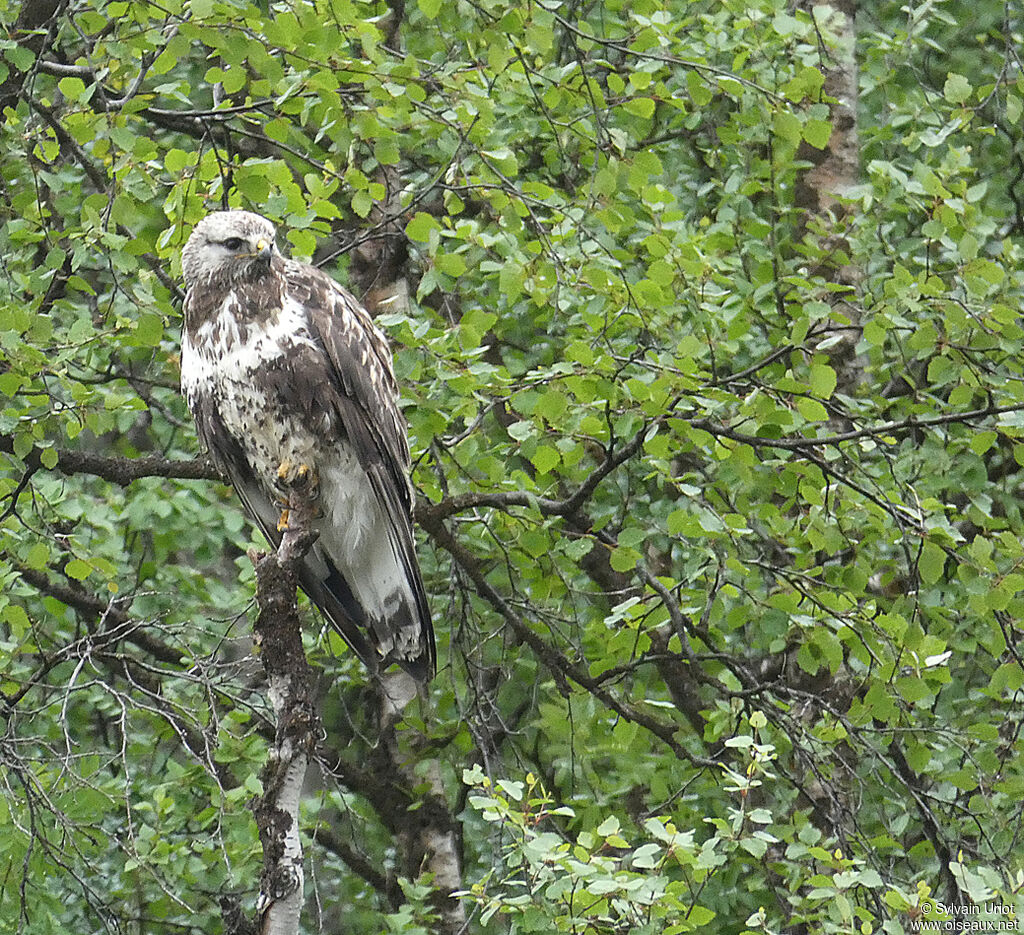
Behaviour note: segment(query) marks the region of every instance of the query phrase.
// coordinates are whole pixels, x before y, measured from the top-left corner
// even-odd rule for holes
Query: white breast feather
[[[389,534],[390,527],[368,477],[348,445],[340,438],[324,452],[325,437],[318,437],[274,402],[260,397],[258,373],[292,347],[303,345],[316,346],[309,334],[305,309],[289,296],[277,316],[264,327],[240,328],[236,297],[229,295],[214,318],[199,327],[194,344],[184,333],[181,354],[181,386],[191,409],[200,395],[214,393],[225,427],[242,445],[270,500],[278,499],[273,483],[278,466],[286,455],[315,465],[320,476],[322,517],[318,524],[320,537],[309,559],[313,561],[320,550],[331,556],[361,605],[374,617],[388,618],[401,603],[416,606],[410,586]],[[330,417],[326,414],[323,428],[329,427]]]
[[[308,331],[305,309],[288,295],[276,318],[264,328],[250,327],[244,341],[239,323],[237,298],[229,293],[215,317],[199,327],[194,346],[186,333],[183,337],[181,367],[182,388],[187,392],[191,388],[205,388],[217,383],[251,379],[253,372],[281,355],[283,346],[314,345]]]

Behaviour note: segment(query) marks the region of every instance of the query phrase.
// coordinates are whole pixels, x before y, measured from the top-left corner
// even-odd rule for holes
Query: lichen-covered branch
[[[250,554],[256,569],[258,614],[254,628],[268,682],[268,693],[277,721],[276,735],[261,777],[265,791],[253,808],[265,857],[256,907],[263,935],[298,935],[304,883],[302,847],[299,832],[299,807],[306,770],[316,741],[319,721],[314,702],[314,675],[305,657],[296,599],[296,566],[316,537],[309,531],[316,504],[294,493],[289,502],[289,525],[276,552],[264,555]]]

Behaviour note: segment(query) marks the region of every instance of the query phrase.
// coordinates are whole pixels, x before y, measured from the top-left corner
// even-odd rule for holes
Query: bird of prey
[[[180,382],[200,438],[269,541],[277,545],[286,526],[287,493],[296,487],[317,498],[316,540],[299,569],[300,586],[372,672],[396,662],[420,680],[431,677],[435,667],[435,638],[414,547],[411,519],[410,455],[388,345],[363,306],[348,292],[318,268],[286,258],[277,250],[274,224],[263,217],[243,210],[212,212],[195,226],[181,256],[186,289]]]

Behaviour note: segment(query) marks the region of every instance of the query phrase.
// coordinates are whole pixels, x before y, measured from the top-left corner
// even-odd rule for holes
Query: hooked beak
[[[261,259],[269,262],[273,252],[273,243],[261,238],[256,243],[257,256]]]

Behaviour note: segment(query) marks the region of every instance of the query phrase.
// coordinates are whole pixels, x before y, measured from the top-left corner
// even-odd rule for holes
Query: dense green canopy
[[[439,670],[426,703],[398,731],[400,774],[389,771],[365,671],[308,611],[307,650],[323,674],[324,749],[303,806],[310,878],[306,931],[452,932],[406,833],[409,821],[431,821],[456,840],[469,933],[900,932],[966,904],[1024,909],[1022,706],[1024,407],[1024,98],[1022,14],[1013,4],[944,2],[821,5],[770,0],[598,0],[592,3],[475,2],[0,0],[0,395],[0,929],[13,932],[221,932],[223,895],[252,913],[262,852],[248,808],[268,746],[268,702],[249,640],[256,534],[200,452],[178,385],[180,248],[196,220],[222,204],[256,210],[278,222],[282,250],[319,263],[363,298],[393,342],[415,465],[419,550],[439,641]]]

